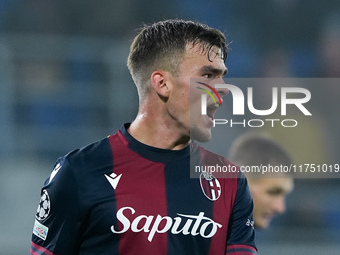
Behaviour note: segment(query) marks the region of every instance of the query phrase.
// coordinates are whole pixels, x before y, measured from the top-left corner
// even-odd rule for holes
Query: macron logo
[[[115,173],[113,173],[109,176],[105,174],[104,174],[106,178],[109,182],[113,188],[115,190],[116,190],[118,183],[122,175],[121,173],[118,177]]]
[[[61,168],[62,166],[59,162],[55,167],[53,171],[50,176],[48,184],[49,183],[50,183],[55,176]]]

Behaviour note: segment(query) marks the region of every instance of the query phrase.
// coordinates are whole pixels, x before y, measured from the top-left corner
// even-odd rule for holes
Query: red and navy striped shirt
[[[31,255],[45,255],[106,254],[110,255],[149,254],[203,255],[212,254],[245,255],[256,254],[252,213],[253,202],[245,178],[206,178],[190,178],[190,165],[194,160],[197,165],[221,163],[227,165],[232,163],[225,159],[206,150],[194,143],[181,150],[168,150],[156,148],[143,144],[133,138],[127,131],[129,124],[125,124],[116,134],[78,150],[72,152],[58,160],[53,171],[46,181],[41,191],[42,195],[36,216],[32,238]]]

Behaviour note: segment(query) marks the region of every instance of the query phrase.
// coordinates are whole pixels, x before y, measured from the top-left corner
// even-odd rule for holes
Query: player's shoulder
[[[112,153],[108,139],[109,138],[105,138],[98,141],[92,143],[80,148],[71,151],[57,160],[55,164],[54,169],[47,181],[50,182],[58,172],[58,176],[65,176],[65,178],[69,178],[69,175],[77,176],[78,175],[88,174],[92,170],[99,167],[103,165],[110,165],[112,162]]]
[[[101,162],[106,161],[112,157],[112,153],[108,139],[109,138],[105,138],[87,145],[78,149],[71,151],[67,154],[64,157],[67,162],[72,166],[79,167],[85,167],[83,166],[90,167],[96,165]]]
[[[212,160],[224,162],[226,164],[234,165],[237,166],[235,164],[225,157],[221,155],[211,151],[199,145],[197,145],[197,147],[203,157],[208,158]]]

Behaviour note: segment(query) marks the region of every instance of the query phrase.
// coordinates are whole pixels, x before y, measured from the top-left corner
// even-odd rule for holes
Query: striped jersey
[[[212,254],[245,255],[256,254],[252,212],[253,204],[246,179],[237,173],[231,178],[216,178],[209,173],[201,174],[199,178],[190,178],[190,165],[195,164],[202,166],[209,164],[219,164],[228,165],[233,164],[226,159],[210,152],[193,142],[183,150],[169,150],[152,147],[139,142],[128,133],[129,124],[125,124],[117,133],[100,141],[71,152],[58,160],[53,171],[46,181],[41,191],[41,197],[35,218],[30,252],[34,255],[63,255],[88,254],[115,255],[146,254],[205,255]]]

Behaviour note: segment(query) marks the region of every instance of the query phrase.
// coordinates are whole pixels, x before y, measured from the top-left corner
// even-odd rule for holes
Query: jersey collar
[[[183,149],[179,150],[171,150],[158,148],[150,146],[140,142],[130,135],[131,134],[127,131],[131,123],[125,123],[118,132],[121,134],[121,138],[125,139],[129,148],[138,154],[149,160],[157,162],[168,162],[176,160],[184,159],[185,158],[189,158],[190,154],[190,144]]]

